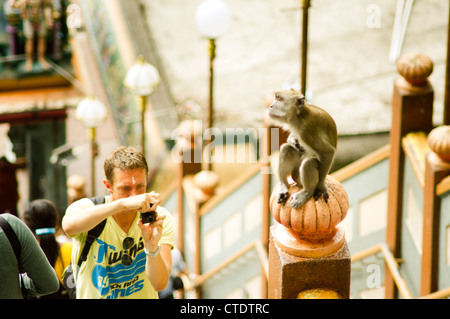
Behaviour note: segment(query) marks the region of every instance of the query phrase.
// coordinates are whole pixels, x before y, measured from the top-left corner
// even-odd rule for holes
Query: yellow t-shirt
[[[73,240],[72,259],[77,289],[77,299],[120,299],[124,298],[143,299],[157,299],[158,295],[145,274],[146,262],[146,256],[140,230],[137,223],[141,215],[137,213],[127,235],[112,217],[108,217],[104,230],[92,245],[86,261],[83,262],[78,273],[76,264],[79,258],[87,236],[87,232],[74,235]],[[163,224],[163,233],[159,245],[167,244],[174,247],[174,229],[173,216],[164,208],[158,205],[157,212],[159,216],[166,215]],[[69,206],[66,212],[72,209],[84,209],[95,205],[88,199],[82,199]],[[130,266],[122,266],[121,257],[124,252],[129,254],[134,259]],[[126,237],[133,237],[134,245],[125,252],[123,248],[123,242]]]
[[[72,248],[72,243],[70,242],[66,242],[60,246],[60,251],[61,255],[57,259],[54,268],[58,277],[61,282],[62,280],[62,276],[66,267],[70,264],[71,260]]]

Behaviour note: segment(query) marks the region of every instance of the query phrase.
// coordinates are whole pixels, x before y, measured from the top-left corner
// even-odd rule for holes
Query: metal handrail
[[[199,275],[193,288],[203,285],[207,280],[224,268],[251,250],[255,248],[264,271],[264,275],[268,278],[268,260],[267,255],[264,248],[262,244],[259,240],[255,240],[255,241],[246,246],[235,254],[220,264],[218,266],[203,274]]]
[[[390,272],[392,275],[395,283],[398,289],[402,296],[406,299],[413,299],[406,283],[402,277],[398,269],[399,267],[397,262],[394,257],[385,243],[380,244],[376,245],[354,255],[351,259],[352,263],[359,260],[363,259],[371,255],[381,252]]]
[[[380,244],[381,252],[382,252],[387,265],[396,284],[399,291],[405,299],[412,299],[412,296],[409,290],[405,281],[401,275],[399,271],[399,267],[397,262],[389,249],[385,243]]]
[[[381,252],[391,274],[397,287],[403,298],[408,299],[412,299],[412,296],[409,290],[405,281],[401,275],[399,271],[399,267],[397,262],[395,258],[386,244],[387,243],[381,243],[365,250],[357,253],[352,256],[351,261],[353,263],[360,260],[377,253]],[[432,293],[428,295],[419,297],[421,299],[436,299],[445,298],[450,296],[450,288],[446,288],[439,291]]]
[[[421,299],[440,299],[450,297],[450,287],[449,287],[436,292],[430,294],[418,298]]]

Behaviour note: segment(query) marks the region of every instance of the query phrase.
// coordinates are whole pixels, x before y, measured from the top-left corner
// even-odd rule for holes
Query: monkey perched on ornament
[[[278,174],[279,180],[277,198],[278,203],[285,203],[289,197],[288,188],[288,177],[290,176],[303,189],[291,195],[290,205],[295,208],[301,207],[306,201],[312,197],[317,201],[322,194],[326,202],[329,198],[325,183],[325,179],[331,168],[337,148],[337,128],[334,120],[326,111],[316,106],[307,104],[303,95],[293,89],[275,92],[274,101],[267,111],[270,118],[275,124],[279,125],[290,133],[287,140],[280,148]]]

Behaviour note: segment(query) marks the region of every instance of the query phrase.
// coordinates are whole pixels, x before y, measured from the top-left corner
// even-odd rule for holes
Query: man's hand
[[[138,225],[141,231],[145,247],[148,251],[153,252],[157,250],[158,243],[161,238],[163,230],[163,222],[166,216],[160,216],[159,217],[157,213],[155,222],[151,223],[143,224],[141,219],[138,220]]]
[[[146,257],[146,274],[151,284],[156,291],[160,291],[166,287],[170,276],[172,265],[171,245],[167,244],[161,244],[161,252],[154,257]],[[156,220],[152,223],[143,224],[141,219],[138,220],[138,227],[140,228],[145,248],[148,253],[155,253],[158,249],[158,245],[163,233],[163,222],[167,215],[157,215]]]
[[[161,203],[159,193],[151,192],[125,198],[120,199],[122,205],[125,210],[130,211],[135,211],[146,212],[152,210],[156,210],[156,207]]]

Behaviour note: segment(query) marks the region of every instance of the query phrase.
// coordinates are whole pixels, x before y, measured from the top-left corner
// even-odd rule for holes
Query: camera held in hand
[[[141,217],[142,221],[143,224],[150,223],[150,224],[154,222],[156,219],[156,212],[154,211],[151,211],[147,212],[141,213]]]

